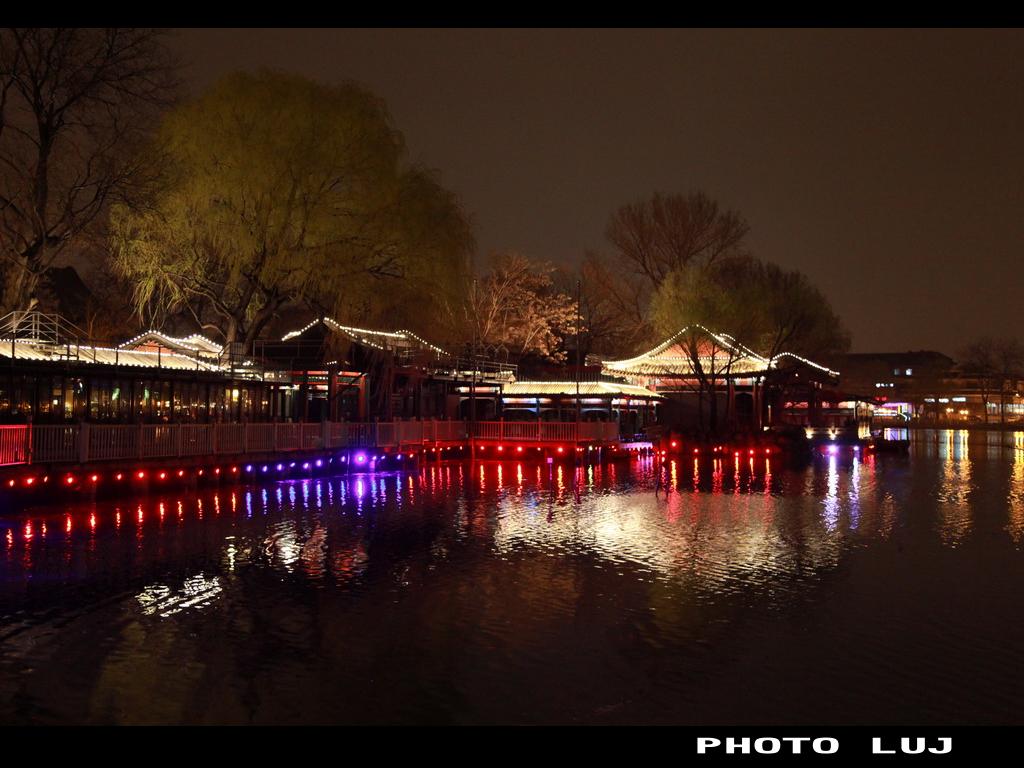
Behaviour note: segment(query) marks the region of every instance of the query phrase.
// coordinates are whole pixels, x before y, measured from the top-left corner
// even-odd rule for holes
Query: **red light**
[[[35,479],[34,477],[29,477],[25,479],[25,484],[30,486],[34,483]],[[12,483],[13,485],[13,480]]]
[[[518,451],[516,452],[521,452],[523,451],[523,447],[521,446],[517,446],[516,450]]]
[[[98,482],[98,475],[94,474],[90,477],[91,482],[95,483]]]
[[[140,470],[137,474],[137,478],[140,479],[144,479],[145,477],[145,472]]]
[[[671,441],[671,446],[672,448],[676,448],[677,446],[678,445],[676,441]]]
[[[737,450],[734,454],[735,457],[738,457],[740,454]]]
[[[74,477],[70,475],[65,478],[65,480],[66,484],[71,485],[74,481]]]
[[[12,479],[8,481],[8,485],[11,487],[13,487],[15,485],[15,481]]]
[[[698,454],[699,450],[698,448],[694,448],[693,451],[693,452],[695,455]]]
[[[231,472],[233,473],[237,473],[239,467],[235,466],[231,468]]]
[[[215,474],[217,474],[219,475],[221,471],[221,470],[219,467],[215,469]]]
[[[771,449],[766,447],[765,452],[766,455],[771,453]]]
[[[749,455],[753,456],[755,452],[753,449],[750,449],[749,451]]]
[[[177,475],[179,477],[183,477],[184,475],[184,470],[180,470],[182,469],[178,470]]]
[[[558,454],[559,453],[563,453],[563,447],[559,446],[557,449]]]
[[[200,476],[204,474],[204,470],[203,469],[199,469],[197,473]]]
[[[161,471],[158,476],[160,480],[162,480],[166,479],[166,472]]]
[[[498,447],[498,451],[501,452],[503,452],[504,448],[504,446],[499,445]]]

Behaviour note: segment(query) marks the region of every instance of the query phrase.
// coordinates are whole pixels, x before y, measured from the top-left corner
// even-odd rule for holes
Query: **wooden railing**
[[[27,426],[19,425],[12,426],[0,426],[0,466],[25,463],[29,452],[30,433]]]
[[[116,460],[280,452],[359,447],[400,447],[442,442],[450,443],[468,440],[471,431],[476,440],[485,442],[518,441],[550,443],[609,442],[619,439],[617,423],[609,422],[529,422],[396,421],[392,422],[329,422],[309,424],[252,424],[24,425],[0,427],[0,465],[32,463],[80,463]]]

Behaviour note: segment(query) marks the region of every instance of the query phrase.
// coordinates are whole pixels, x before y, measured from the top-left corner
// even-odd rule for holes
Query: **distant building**
[[[956,423],[970,424],[986,421],[999,422],[1001,407],[1005,408],[1005,420],[1011,422],[1024,419],[1024,389],[1021,381],[1006,382],[1005,396],[1001,399],[998,383],[982,379],[965,371],[955,360],[937,351],[920,350],[897,353],[855,353],[831,356],[827,363],[842,370],[839,392],[847,404],[855,401],[870,411],[874,423],[894,425]]]

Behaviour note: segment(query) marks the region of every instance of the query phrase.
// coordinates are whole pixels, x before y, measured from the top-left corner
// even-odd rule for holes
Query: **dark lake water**
[[[917,433],[909,455],[823,457],[797,468],[765,457],[637,462],[581,468],[506,463],[432,465],[417,472],[308,479],[31,509],[0,518],[0,723],[564,723],[963,724],[1024,722],[1024,434]]]

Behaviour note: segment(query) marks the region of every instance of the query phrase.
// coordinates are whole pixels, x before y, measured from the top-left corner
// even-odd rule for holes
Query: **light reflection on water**
[[[99,501],[35,510],[0,521],[0,722],[1013,722],[1024,708],[1022,591],[1009,587],[1024,577],[1024,442],[1016,436],[946,432],[913,436],[911,455],[823,456],[802,467],[763,457],[677,458],[580,467],[526,463],[430,464],[413,473],[380,473],[206,489],[173,497]]]

